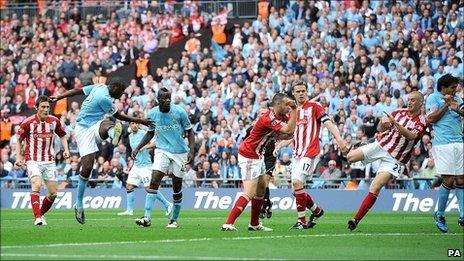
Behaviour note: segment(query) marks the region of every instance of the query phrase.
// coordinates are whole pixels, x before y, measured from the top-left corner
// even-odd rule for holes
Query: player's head
[[[307,88],[305,82],[302,80],[295,80],[292,84],[292,89],[293,95],[298,103],[299,104],[301,104],[308,100]]]
[[[288,106],[288,102],[289,98],[288,98],[287,94],[283,93],[276,93],[272,99],[272,106],[275,113],[281,116],[285,115],[290,111],[290,107]]]
[[[458,78],[453,76],[450,74],[445,74],[438,80],[437,85],[437,89],[440,93],[441,92],[446,95],[450,95],[454,96],[456,92],[457,87],[459,83],[459,79]]]
[[[42,95],[37,98],[35,105],[36,111],[37,109],[37,114],[40,119],[44,119],[45,117],[49,115],[50,107],[50,98],[47,96]]]
[[[171,92],[166,88],[162,88],[158,91],[157,100],[158,98],[159,107],[161,112],[168,112],[170,111],[171,99]]]
[[[419,112],[420,112],[422,105],[423,107],[424,98],[423,94],[421,92],[417,91],[412,91],[408,96],[408,109],[411,113],[415,114]]]
[[[133,133],[137,132],[139,128],[139,124],[134,122],[131,122],[129,126],[131,130]],[[133,117],[138,118],[143,118],[143,114],[139,112],[135,112],[133,115]]]
[[[112,98],[119,99],[122,95],[123,94],[125,89],[125,85],[123,83],[121,78],[117,77],[112,77],[114,78],[109,79],[108,83],[108,87],[109,93]]]

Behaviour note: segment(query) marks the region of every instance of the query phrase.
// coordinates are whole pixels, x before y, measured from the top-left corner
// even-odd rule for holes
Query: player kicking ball
[[[16,144],[16,160],[15,165],[20,167],[26,164],[27,170],[31,185],[31,202],[35,225],[47,225],[46,221],[44,216],[51,207],[57,195],[56,172],[55,174],[56,165],[54,159],[55,154],[54,149],[54,133],[59,136],[64,149],[63,157],[68,159],[70,155],[66,137],[66,133],[58,118],[49,114],[50,108],[50,99],[46,96],[39,96],[36,102],[35,106],[37,113],[23,121],[18,131],[18,141]],[[40,191],[42,184],[42,178],[49,194],[43,200],[41,206],[40,201]],[[22,144],[25,140],[24,153],[23,159]]]
[[[56,97],[50,97],[55,102],[61,99],[78,95],[85,95],[86,97],[81,106],[80,111],[76,120],[77,122],[75,129],[77,143],[82,165],[78,182],[77,200],[74,206],[76,220],[81,224],[85,224],[85,218],[83,204],[83,199],[86,186],[92,170],[98,148],[97,144],[105,139],[111,138],[113,146],[118,145],[122,131],[122,125],[118,121],[117,123],[107,119],[103,120],[104,116],[108,114],[113,116],[117,119],[129,122],[134,122],[146,125],[150,125],[150,121],[121,114],[117,109],[114,100],[120,98],[124,92],[125,87],[119,78],[111,78],[108,85],[100,84],[89,85],[79,89],[70,90],[63,94]]]
[[[242,143],[239,148],[238,161],[241,172],[244,189],[244,193],[238,198],[230,212],[225,223],[221,226],[223,231],[236,231],[235,222],[251,200],[251,219],[247,230],[254,231],[272,231],[272,229],[264,226],[259,222],[259,214],[263,204],[263,198],[265,191],[264,172],[262,171],[264,167],[263,153],[264,147],[268,139],[275,134],[292,134],[295,128],[296,108],[296,103],[283,93],[278,93],[273,97],[272,102],[273,108],[258,118],[250,134]],[[287,116],[291,109],[290,118],[286,124]]]
[[[149,189],[151,177],[151,166],[153,165],[149,151],[150,149],[155,147],[153,143],[149,143],[141,149],[134,160],[134,164],[129,172],[126,186],[127,198],[126,196],[127,206],[126,211],[117,214],[120,216],[132,216],[135,199],[134,190],[141,182],[145,189]],[[146,131],[140,128],[138,123],[131,122],[129,127],[131,131],[129,135],[129,142],[132,149],[135,149],[146,133]],[[157,192],[156,197],[163,205],[165,210],[165,215],[167,216],[171,214],[173,205],[167,200],[161,192]],[[153,206],[149,205],[145,207],[145,216],[151,217],[152,209]],[[142,114],[138,113],[135,117],[141,118]],[[147,193],[146,197],[150,197],[154,194]],[[150,202],[151,200],[146,199],[146,202]]]
[[[153,139],[156,130],[156,146],[154,158],[152,177],[147,191],[149,195],[147,196],[145,206],[153,206],[162,179],[170,169],[173,174],[172,178],[173,198],[173,209],[169,224],[165,227],[170,228],[178,228],[178,218],[181,210],[182,194],[182,181],[185,174],[184,166],[193,160],[195,141],[191,123],[185,110],[180,106],[171,104],[171,92],[165,88],[161,88],[158,92],[157,98],[159,105],[149,111],[148,117],[154,124],[149,126],[149,130],[144,136],[142,140],[132,154],[135,159],[141,149]],[[136,223],[146,227],[151,225],[151,219],[146,212],[145,216],[136,220]],[[188,138],[188,146],[184,140],[184,137]]]
[[[413,91],[408,96],[408,105],[407,109],[397,109],[383,117],[379,127],[380,136],[379,134],[375,142],[358,148],[348,153],[347,158],[350,163],[362,161],[366,164],[379,160],[380,162],[377,174],[372,182],[368,193],[361,204],[354,218],[348,221],[348,229],[355,230],[358,224],[374,204],[382,187],[384,187],[392,177],[397,178],[401,172],[401,165],[406,163],[410,160],[412,150],[423,135],[428,124],[427,119],[421,110],[424,101],[424,97],[419,91]]]

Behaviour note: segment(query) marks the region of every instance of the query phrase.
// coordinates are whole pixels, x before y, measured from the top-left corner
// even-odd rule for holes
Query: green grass
[[[447,249],[459,249],[463,255],[464,237],[463,228],[458,226],[456,213],[448,215],[449,233],[444,235],[436,229],[431,214],[405,213],[370,213],[352,233],[346,227],[346,223],[353,213],[326,213],[314,229],[300,231],[288,229],[295,221],[296,212],[287,211],[276,211],[270,220],[265,220],[265,224],[275,230],[271,232],[250,232],[246,230],[249,219],[248,211],[239,218],[237,224],[238,232],[223,232],[219,230],[227,215],[227,211],[181,211],[180,229],[174,230],[166,229],[167,220],[158,210],[152,221],[152,227],[146,228],[136,226],[133,219],[142,214],[142,210],[136,211],[136,217],[117,217],[116,211],[100,210],[86,210],[87,222],[83,227],[75,221],[73,211],[67,210],[53,210],[47,217],[48,226],[37,227],[33,225],[31,210],[5,210],[1,209],[1,259],[43,259],[52,260],[75,259],[185,259],[217,260],[234,259],[262,259],[266,260],[281,259],[382,259],[386,260],[409,259],[431,260],[447,259]]]

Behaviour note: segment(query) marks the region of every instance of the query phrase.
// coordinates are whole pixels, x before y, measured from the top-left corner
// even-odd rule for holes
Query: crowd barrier
[[[438,190],[382,190],[372,210],[384,212],[432,212],[436,210]],[[230,209],[235,201],[243,192],[239,189],[206,189],[184,188],[183,193],[183,200],[182,205],[183,209],[212,210],[223,210]],[[311,194],[318,204],[328,211],[356,211],[363,199],[367,191],[328,190],[311,190]],[[87,189],[84,199],[84,207],[92,209],[107,209],[126,208],[126,193],[124,189],[105,189]],[[31,208],[30,199],[30,190],[22,189],[1,189],[1,208],[18,209]],[[289,189],[272,189],[270,192],[274,210],[287,210],[296,209],[294,197]],[[61,209],[71,209],[75,200],[77,189],[66,189],[59,191],[52,208]],[[144,208],[145,189],[136,189],[134,193],[136,197],[135,208]],[[454,194],[450,193],[447,211],[458,211],[458,201]],[[168,199],[172,199],[172,188],[162,188],[161,191]],[[159,207],[161,203],[155,203],[155,208]],[[41,195],[46,195],[44,190]]]

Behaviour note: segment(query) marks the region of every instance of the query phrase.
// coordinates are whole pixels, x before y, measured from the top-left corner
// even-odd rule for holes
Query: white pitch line
[[[264,258],[250,258],[228,257],[224,257],[202,256],[173,256],[151,255],[90,255],[83,255],[61,254],[37,254],[15,253],[1,253],[1,256],[6,257],[28,257],[59,258],[82,259],[88,259],[92,258],[99,259],[121,259],[123,260],[134,259],[138,260],[143,259],[148,259],[153,260],[158,259],[163,260],[170,259],[193,260],[285,260],[287,259]]]
[[[175,239],[171,239],[147,241],[127,241],[105,242],[95,242],[73,243],[44,244],[40,245],[19,245],[1,246],[2,250],[6,249],[27,248],[33,248],[38,247],[42,248],[51,247],[84,246],[109,245],[121,244],[119,245],[130,244],[152,244],[171,243],[194,242],[221,240],[227,241],[228,240],[246,240],[269,239],[294,238],[307,238],[330,237],[373,237],[377,236],[379,237],[402,236],[463,236],[464,233],[446,233],[448,234],[440,233],[382,233],[378,234],[372,233],[344,233],[342,234],[317,234],[309,235],[305,234],[301,235],[284,235],[264,236],[242,237],[233,237],[211,238],[195,238]],[[227,233],[234,233],[232,232],[224,232]]]

